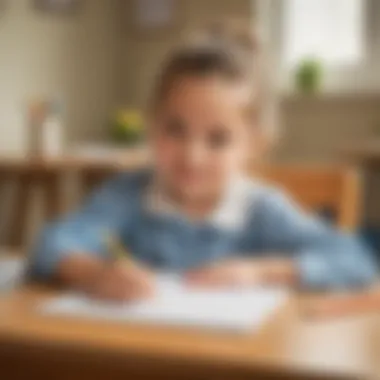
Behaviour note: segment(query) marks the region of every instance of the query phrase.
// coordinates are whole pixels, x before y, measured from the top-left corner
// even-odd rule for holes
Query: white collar
[[[215,227],[227,230],[236,230],[240,228],[245,221],[248,213],[248,209],[251,205],[252,181],[247,178],[241,177],[236,177],[230,181],[222,198],[216,208],[205,220]],[[182,214],[173,203],[171,203],[163,193],[161,189],[155,181],[147,188],[146,199],[146,206],[148,211],[156,214],[177,216]]]

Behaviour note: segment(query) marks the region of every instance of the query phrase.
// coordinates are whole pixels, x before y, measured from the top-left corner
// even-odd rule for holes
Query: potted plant
[[[133,146],[138,144],[142,142],[144,137],[144,126],[143,119],[141,113],[134,109],[125,108],[127,109],[119,109],[111,119],[111,134],[112,140],[118,144]]]
[[[295,83],[297,90],[309,94],[318,92],[320,89],[322,84],[323,70],[321,62],[315,58],[308,58],[301,61],[296,68],[295,75]]]

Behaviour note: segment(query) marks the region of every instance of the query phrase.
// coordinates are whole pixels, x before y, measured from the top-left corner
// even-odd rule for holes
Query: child
[[[154,269],[180,271],[191,286],[246,286],[256,284],[282,284],[297,285],[310,289],[341,288],[351,286],[364,286],[375,277],[375,265],[369,252],[351,237],[338,232],[322,222],[305,213],[283,193],[244,176],[244,168],[249,158],[258,158],[270,131],[270,126],[264,122],[269,101],[263,73],[261,47],[254,38],[236,29],[225,31],[216,29],[198,37],[174,51],[164,65],[153,93],[148,122],[149,139],[155,160],[153,169],[123,174],[105,184],[79,211],[47,227],[41,237],[32,262],[32,273],[41,279],[56,278],[66,286],[86,291],[96,297],[126,300],[150,296],[154,291]],[[127,260],[123,263],[110,260],[104,241],[104,234],[113,233],[133,255],[133,264]]]

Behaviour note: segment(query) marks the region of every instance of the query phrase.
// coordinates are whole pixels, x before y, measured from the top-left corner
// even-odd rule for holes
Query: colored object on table
[[[28,141],[30,155],[39,157],[48,156],[56,156],[62,154],[63,148],[63,141],[64,129],[62,119],[63,113],[62,108],[62,102],[56,99],[49,100],[43,99],[38,99],[30,102],[28,106],[28,123],[29,143]]]
[[[43,121],[42,126],[42,142],[43,154],[46,156],[57,156],[62,154],[63,148],[63,139],[64,129],[62,121],[62,104],[56,99],[49,102],[45,119]]]
[[[46,117],[47,111],[47,105],[46,101],[40,100],[32,100],[28,105],[27,112],[28,134],[28,151],[29,155],[34,156],[40,156],[43,150],[42,147],[42,125]]]
[[[318,319],[336,318],[376,312],[380,312],[380,288],[378,287],[364,292],[356,293],[351,293],[335,295],[330,295],[315,299],[302,304],[301,308],[304,315],[309,318]]]
[[[137,110],[131,109],[122,109],[117,112],[111,120],[111,137],[115,142],[127,145],[135,145],[139,143],[143,140],[144,134],[144,125],[142,115]]]

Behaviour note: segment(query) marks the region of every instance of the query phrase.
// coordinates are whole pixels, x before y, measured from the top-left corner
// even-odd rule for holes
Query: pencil
[[[107,234],[106,237],[106,243],[107,251],[111,256],[111,258],[115,261],[122,261],[126,263],[132,264],[133,262],[130,253],[125,249],[116,235],[112,234]]]

